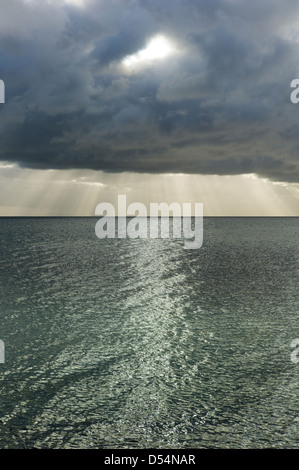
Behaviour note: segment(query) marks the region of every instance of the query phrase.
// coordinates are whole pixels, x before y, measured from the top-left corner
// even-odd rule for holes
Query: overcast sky
[[[115,202],[118,194],[128,194],[130,201],[203,202],[207,215],[299,215],[299,106],[290,101],[290,82],[299,76],[299,0],[0,0],[0,77],[5,83],[6,104],[0,104],[0,215],[92,215],[97,204],[104,201]]]

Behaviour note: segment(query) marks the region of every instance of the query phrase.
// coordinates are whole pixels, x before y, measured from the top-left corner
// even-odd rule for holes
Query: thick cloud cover
[[[6,83],[6,103],[0,106],[0,159],[31,168],[60,169],[82,168],[118,172],[122,171],[221,174],[255,173],[279,181],[299,181],[299,107],[290,102],[290,82],[299,76],[299,5],[297,0],[145,0],[86,0],[82,7],[59,1],[0,0],[0,77]],[[162,60],[149,62],[136,69],[128,70],[122,64],[123,58],[144,48],[150,39],[161,33],[173,43],[175,52]]]

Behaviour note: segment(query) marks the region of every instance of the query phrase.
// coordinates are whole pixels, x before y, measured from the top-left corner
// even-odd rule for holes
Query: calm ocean
[[[204,244],[199,250],[184,250],[182,240],[138,240],[98,239],[95,235],[96,218],[0,218],[0,338],[5,342],[5,363],[0,365],[0,448],[7,448],[266,448],[299,448],[299,412],[298,383],[299,365],[291,361],[291,341],[299,336],[298,312],[299,260],[299,218],[204,218]]]

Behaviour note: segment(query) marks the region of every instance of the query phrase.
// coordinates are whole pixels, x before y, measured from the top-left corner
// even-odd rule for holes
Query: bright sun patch
[[[163,36],[156,36],[150,41],[145,49],[141,50],[136,53],[126,57],[123,61],[123,63],[126,67],[131,68],[135,66],[141,65],[144,63],[157,60],[162,59],[170,55],[174,50],[173,46],[168,39]]]
[[[64,0],[65,2],[65,3],[73,5],[80,7],[83,7],[85,2],[85,0]]]

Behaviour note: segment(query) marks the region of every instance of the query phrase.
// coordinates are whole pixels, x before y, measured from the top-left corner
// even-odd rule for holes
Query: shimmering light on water
[[[0,366],[0,448],[135,448],[298,447],[298,366],[290,361],[290,341],[298,336],[298,219],[211,218],[204,221],[204,244],[200,250],[183,250],[183,240],[98,240],[94,233],[95,219],[0,219],[0,236],[1,257],[0,338],[5,341],[6,362]]]

